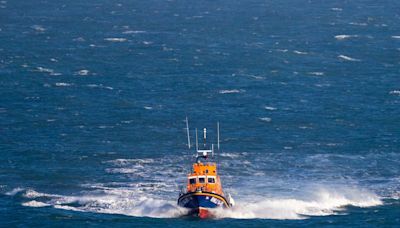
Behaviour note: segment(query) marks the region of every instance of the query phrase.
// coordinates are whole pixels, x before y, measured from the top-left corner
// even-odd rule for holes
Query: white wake
[[[129,187],[101,187],[97,186],[97,190],[82,193],[81,195],[69,196],[53,194],[41,193],[31,189],[23,189],[19,188],[9,192],[8,195],[21,194],[25,201],[21,205],[31,207],[53,207],[58,209],[111,214],[117,214],[141,217],[170,218],[179,217],[185,215],[188,211],[177,206],[174,196],[163,197],[149,193],[136,191],[137,189]],[[337,190],[318,188],[309,196],[284,198],[276,197],[270,198],[259,196],[247,197],[248,199],[242,199],[237,195],[236,206],[231,209],[220,209],[214,211],[218,218],[259,219],[305,219],[311,216],[323,216],[332,215],[345,212],[346,206],[367,207],[381,205],[382,201],[376,194],[355,188]]]

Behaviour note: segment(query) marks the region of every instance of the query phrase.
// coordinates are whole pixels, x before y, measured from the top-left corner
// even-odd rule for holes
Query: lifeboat
[[[203,149],[199,149],[197,137],[197,128],[196,131],[196,160],[193,164],[190,172],[187,176],[187,182],[185,188],[183,188],[179,195],[178,201],[178,205],[189,210],[188,215],[197,216],[202,219],[215,217],[214,210],[212,209],[221,208],[229,208],[234,206],[234,201],[229,193],[226,195],[223,190],[220,176],[218,175],[217,164],[214,160],[214,155],[216,151],[214,149],[214,144],[208,145],[206,143],[206,130],[204,127],[204,140]],[[189,150],[191,148],[190,143],[189,126],[187,118],[186,121]],[[219,122],[217,125],[218,139],[217,148],[219,152]]]

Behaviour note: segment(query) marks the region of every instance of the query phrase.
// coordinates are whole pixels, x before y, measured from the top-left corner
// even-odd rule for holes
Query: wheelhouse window
[[[215,178],[211,177],[208,178],[208,183],[215,183]]]
[[[199,179],[199,183],[205,183],[205,178],[204,177],[200,177]]]
[[[196,184],[196,178],[190,178],[189,180],[189,184]]]

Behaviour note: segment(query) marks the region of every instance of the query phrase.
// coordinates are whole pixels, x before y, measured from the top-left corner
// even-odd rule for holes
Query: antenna
[[[220,149],[220,139],[219,126],[219,122],[217,122],[217,144],[218,152]]]
[[[189,126],[188,119],[186,116],[186,126],[187,134],[188,144],[188,148],[191,149],[190,137],[189,132]]]
[[[206,131],[207,133],[206,128],[204,128],[203,130],[204,134],[203,132],[204,136],[204,148],[206,145]]]
[[[197,128],[195,129],[196,141],[196,151],[198,151],[198,139]]]

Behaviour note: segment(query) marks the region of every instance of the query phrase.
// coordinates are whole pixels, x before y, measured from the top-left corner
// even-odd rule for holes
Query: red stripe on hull
[[[198,217],[202,219],[204,219],[211,218],[212,216],[212,215],[208,209],[204,208],[199,208],[198,211]]]

